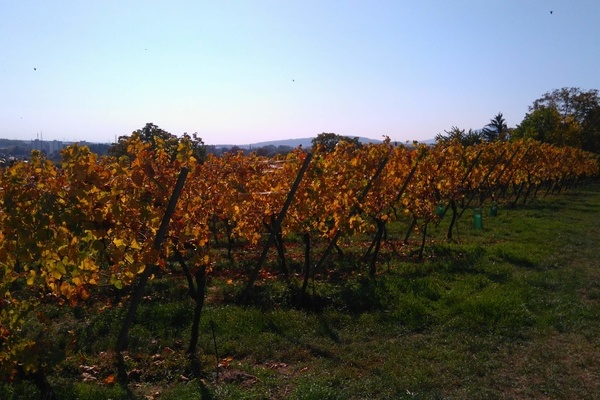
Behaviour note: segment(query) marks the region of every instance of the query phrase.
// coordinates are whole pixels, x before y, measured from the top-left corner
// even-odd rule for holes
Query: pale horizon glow
[[[497,112],[502,112],[510,128],[520,123],[533,101],[550,90],[566,87],[599,90],[600,52],[600,3],[596,0],[552,0],[362,1],[114,1],[22,1],[0,2],[0,138],[34,140],[42,134],[44,140],[83,141],[109,143],[151,122],[174,134],[196,133],[208,144],[244,144],[275,140],[313,137],[322,132],[379,139],[388,136],[394,141],[426,140],[453,127],[482,129]]]

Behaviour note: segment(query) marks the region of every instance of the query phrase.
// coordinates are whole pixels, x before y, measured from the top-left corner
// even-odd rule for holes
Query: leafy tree
[[[534,111],[541,108],[555,108],[564,120],[571,116],[578,124],[583,124],[588,117],[600,104],[600,100],[597,89],[592,89],[587,91],[583,91],[579,88],[571,88],[565,87],[561,89],[556,89],[550,92],[545,93],[542,97],[534,101],[532,106],[529,107],[529,111]]]
[[[585,150],[600,153],[600,100],[597,89],[583,91],[579,88],[570,88],[566,87],[545,93],[542,97],[534,101],[523,121],[517,130],[517,137],[532,137],[542,141],[561,146],[566,145],[580,147]]]
[[[541,107],[527,114],[521,123],[518,125],[513,134],[513,138],[531,138],[543,142],[561,146],[567,145],[575,147],[581,147],[581,128],[577,122],[570,116],[563,120],[557,108],[551,107]]]
[[[581,148],[584,150],[597,153],[600,153],[600,106],[590,111],[582,125],[583,135],[582,141],[583,141]]]
[[[272,145],[266,145],[268,146],[263,146],[256,149],[255,152],[258,156],[269,157],[274,157],[278,155],[282,155],[284,156],[291,152],[293,149],[292,147],[283,145],[276,146]]]
[[[513,139],[529,138],[544,142],[549,142],[549,138],[553,136],[560,123],[560,115],[556,108],[543,107],[526,114],[522,122],[518,124],[513,134]]]
[[[440,144],[448,144],[454,141],[458,141],[464,146],[468,146],[480,143],[484,140],[481,133],[477,131],[470,129],[467,133],[463,128],[462,130],[455,126],[454,126],[448,131],[444,131],[446,135],[439,134],[435,137],[436,141]]]
[[[197,132],[190,135],[186,132],[184,132],[180,141],[183,140],[189,141],[192,149],[194,158],[199,162],[203,162],[206,158],[206,149],[202,138],[198,137]]]
[[[491,119],[489,124],[482,130],[482,136],[486,141],[507,140],[509,135],[509,129],[503,117],[503,115],[500,111],[495,117]]]
[[[227,153],[234,154],[238,154],[236,153],[243,152],[241,153],[245,154],[245,152],[243,149],[236,145],[235,145],[231,147],[225,152]]]
[[[330,152],[335,150],[336,145],[340,142],[347,142],[352,144],[358,147],[362,146],[360,142],[358,137],[351,138],[333,133],[324,133],[326,132],[320,134],[315,138],[311,141],[313,149],[320,145],[326,152]]]
[[[85,143],[86,146],[94,153],[100,155],[98,156],[106,155],[109,149],[112,145],[103,143]]]
[[[108,149],[108,154],[117,158],[124,156],[132,160],[136,157],[136,154],[130,153],[128,149],[129,145],[132,141],[132,139],[139,138],[142,143],[150,143],[154,150],[157,146],[157,142],[161,141],[166,149],[168,154],[174,159],[177,153],[178,148],[181,142],[186,141],[190,143],[194,156],[199,162],[203,162],[206,157],[206,148],[201,138],[195,133],[191,135],[184,133],[182,137],[178,137],[160,128],[152,123],[147,123],[143,128],[135,131],[129,136],[120,136],[117,142]]]

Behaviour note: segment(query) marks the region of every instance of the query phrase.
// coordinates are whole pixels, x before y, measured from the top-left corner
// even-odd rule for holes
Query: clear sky
[[[501,111],[510,127],[520,123],[531,103],[549,90],[565,87],[600,90],[600,0],[442,0],[350,1],[321,0],[225,1],[0,0],[0,138],[35,139],[41,131],[44,140],[82,140],[108,143],[151,122],[174,134],[197,132],[207,144],[244,144],[270,140],[310,137],[325,132],[379,139],[386,134],[396,141],[429,139],[452,127],[480,129]]]

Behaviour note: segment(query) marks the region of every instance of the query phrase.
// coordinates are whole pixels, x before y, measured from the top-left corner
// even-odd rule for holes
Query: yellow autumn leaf
[[[117,275],[112,274],[110,278],[110,283],[114,285],[117,289],[122,289],[123,287],[123,282],[119,279],[115,276]]]
[[[30,270],[27,279],[27,284],[31,286],[34,284],[35,279],[36,275],[36,271],[34,270]]]
[[[46,269],[52,278],[56,279],[60,279],[62,276],[66,274],[66,269],[62,261],[50,260],[48,260],[45,265]]]
[[[98,267],[91,258],[87,258],[83,260],[79,267],[79,269],[89,271],[97,271],[98,269]]]
[[[130,248],[136,250],[141,250],[142,248],[136,240],[137,239],[133,239],[131,243],[130,244]]]

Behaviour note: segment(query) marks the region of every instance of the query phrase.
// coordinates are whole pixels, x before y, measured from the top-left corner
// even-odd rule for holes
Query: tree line
[[[484,142],[522,139],[532,139],[557,146],[569,146],[596,153],[600,153],[600,100],[597,89],[585,90],[574,87],[566,87],[547,92],[530,105],[524,119],[514,128],[508,127],[502,113],[496,114],[482,130],[467,130],[454,126],[449,130],[436,136],[437,142],[448,142],[454,140],[458,140],[465,145],[470,145]]]

